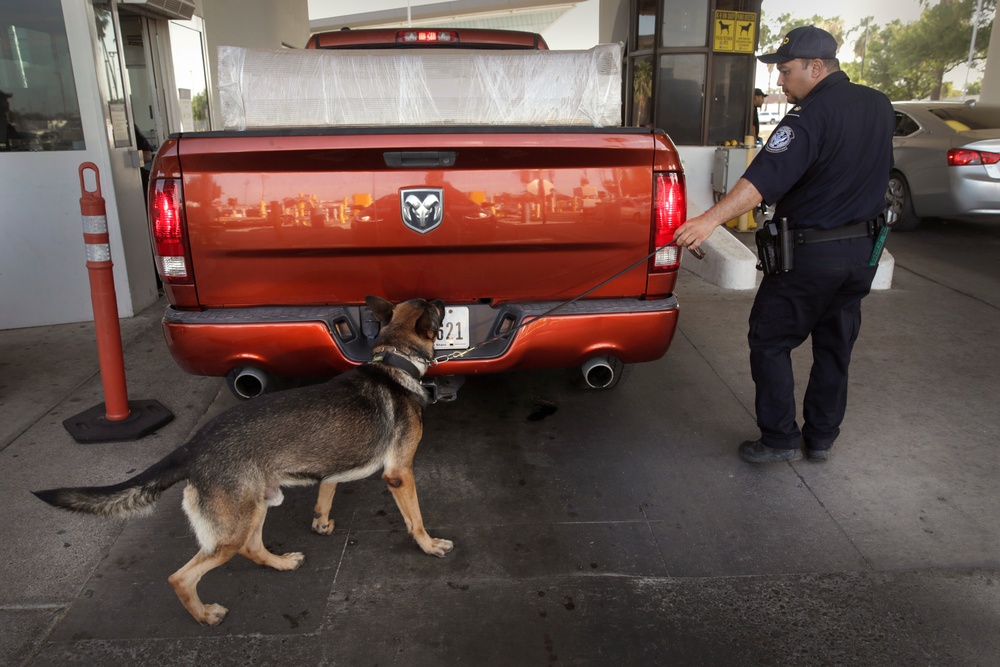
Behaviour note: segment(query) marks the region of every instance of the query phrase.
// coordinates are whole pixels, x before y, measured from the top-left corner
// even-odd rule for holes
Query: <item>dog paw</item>
[[[448,552],[452,551],[454,545],[452,541],[443,539],[431,538],[429,548],[424,549],[425,553],[443,558]]]
[[[335,524],[334,520],[328,520],[328,522],[324,524],[320,522],[320,519],[314,519],[312,522],[312,531],[321,535],[329,535],[333,532]]]
[[[280,566],[275,568],[284,571],[294,570],[301,566],[305,558],[304,554],[297,552],[292,552],[281,555],[279,558],[281,562]]]
[[[204,606],[204,613],[202,618],[198,619],[202,624],[215,627],[220,624],[225,618],[228,612],[228,609],[218,604],[209,604]]]

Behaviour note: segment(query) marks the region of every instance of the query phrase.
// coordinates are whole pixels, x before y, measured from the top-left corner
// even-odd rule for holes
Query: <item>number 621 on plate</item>
[[[467,349],[469,345],[469,307],[455,306],[445,307],[445,314],[435,342],[435,349]]]

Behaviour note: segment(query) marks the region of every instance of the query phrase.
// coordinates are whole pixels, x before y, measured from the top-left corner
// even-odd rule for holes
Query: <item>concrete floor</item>
[[[415,471],[428,532],[455,541],[455,550],[442,560],[423,555],[408,536],[392,500],[378,476],[342,486],[333,505],[337,530],[327,538],[309,532],[314,489],[292,489],[268,517],[264,541],[275,551],[304,551],[307,560],[297,572],[275,573],[238,558],[204,577],[201,597],[228,606],[231,615],[217,629],[198,626],[176,600],[165,579],[197,550],[180,508],[181,484],[165,493],[154,516],[127,522],[74,515],[47,507],[28,492],[34,488],[119,482],[183,443],[206,415],[233,403],[220,379],[187,376],[166,353],[158,323],[163,303],[121,324],[131,399],[157,399],[175,414],[174,421],[138,442],[79,445],[66,432],[61,421],[103,401],[91,324],[0,331],[0,529],[0,665],[273,665],[1000,665],[1000,425],[995,404],[1000,373],[997,234],[984,228],[929,225],[914,234],[889,237],[897,264],[892,289],[866,298],[862,333],[854,354],[849,414],[830,462],[749,466],[736,457],[737,442],[755,434],[744,328],[754,292],[721,290],[684,271],[678,289],[683,315],[673,347],[661,361],[634,367],[622,385],[610,392],[580,391],[561,370],[469,378],[456,403],[431,406]],[[808,349],[794,361],[800,386],[808,372]]]

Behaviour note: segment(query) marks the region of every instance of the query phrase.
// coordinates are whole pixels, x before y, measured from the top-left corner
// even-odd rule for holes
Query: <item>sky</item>
[[[791,0],[763,0],[762,9],[765,16],[775,17],[787,12],[797,17],[823,16],[828,18],[836,16],[843,18],[847,26],[857,25],[867,16],[874,16],[874,22],[883,25],[898,18],[905,23],[918,19],[922,10],[917,0],[840,0],[834,3],[811,1],[806,2]]]

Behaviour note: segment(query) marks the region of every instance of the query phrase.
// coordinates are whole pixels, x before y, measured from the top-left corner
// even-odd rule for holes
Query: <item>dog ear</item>
[[[427,302],[423,313],[416,324],[416,329],[417,333],[429,339],[435,338],[438,334],[443,318],[445,305],[441,299]]]
[[[391,321],[394,309],[394,305],[390,302],[383,298],[369,295],[365,297],[365,302],[374,314],[376,318],[382,325],[386,325]]]

